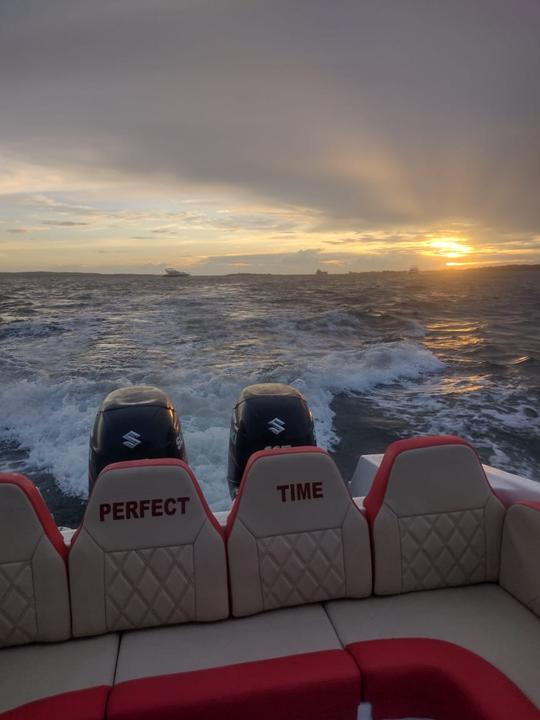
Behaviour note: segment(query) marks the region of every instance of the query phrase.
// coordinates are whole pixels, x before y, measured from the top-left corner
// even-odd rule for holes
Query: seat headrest
[[[335,464],[326,451],[316,447],[308,446],[270,450],[265,450],[253,453],[246,467],[238,494],[229,517],[227,530],[229,535],[238,518],[255,536],[262,537],[279,533],[300,532],[339,526],[351,505],[351,496]]]
[[[19,474],[0,474],[0,647],[35,642],[63,641],[69,637],[70,622],[66,567],[65,562],[67,550],[62,537],[39,492],[31,481]]]
[[[68,553],[62,536],[49,511],[39,491],[33,483],[23,475],[15,473],[0,473],[0,563],[3,555],[8,553],[15,563],[18,556],[25,557],[28,553],[37,543],[42,535],[46,536],[59,555],[65,560]]]
[[[371,559],[367,521],[353,501],[346,485],[333,461],[324,450],[310,446],[262,451],[254,454],[247,465],[227,527],[230,587],[233,616],[243,616],[276,608],[349,597],[364,597],[371,593]]]
[[[394,443],[387,450],[365,502],[373,543],[375,579],[374,588],[376,594],[389,594],[494,581],[498,578],[500,545],[504,508],[492,491],[475,450],[464,440],[451,436],[413,438]]]
[[[93,488],[81,526],[70,550],[69,561],[73,627],[73,634],[79,636],[194,621],[210,621],[222,619],[228,615],[227,569],[223,532],[207,503],[192,472],[184,462],[174,459],[156,459],[116,463],[105,468],[99,475]]]
[[[153,544],[167,546],[192,542],[205,522],[209,520],[221,536],[222,529],[210,510],[191,469],[182,461],[174,459],[153,459],[117,463],[107,466],[99,475],[90,496],[81,527],[88,532],[104,551],[126,548],[147,547]]]
[[[409,516],[417,514],[459,511],[466,507],[477,507],[483,505],[489,495],[493,494],[476,451],[467,441],[455,436],[424,436],[393,442],[387,449],[364,503],[369,521],[373,523],[382,505],[387,505],[397,516]]]

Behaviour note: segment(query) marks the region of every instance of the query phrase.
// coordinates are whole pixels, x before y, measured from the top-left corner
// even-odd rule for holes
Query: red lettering
[[[109,515],[114,520],[142,519],[146,516],[159,517],[166,515],[171,516],[176,514],[178,506],[180,510],[180,514],[185,515],[187,511],[187,505],[191,498],[187,496],[175,498],[171,497],[166,499],[158,498],[124,501],[119,501],[111,503],[103,503],[99,505],[99,518],[102,523]],[[282,487],[286,489],[287,485]]]
[[[167,515],[174,515],[176,511],[175,500],[174,498],[169,498],[164,501],[164,510]]]
[[[186,512],[186,505],[188,501],[189,503],[190,498],[188,497],[180,497],[178,498],[177,499],[178,503],[180,503],[181,509],[180,511],[183,516]]]
[[[125,502],[114,502],[112,505],[112,515],[114,520],[118,520],[125,519],[124,510],[125,506]]]
[[[288,486],[289,485],[281,485],[276,487],[276,491],[277,490],[281,492],[281,502],[286,502],[286,493]]]
[[[163,500],[159,498],[154,498],[151,502],[151,515],[155,517],[163,515]]]
[[[310,483],[305,483],[296,485],[297,491],[297,499],[300,500],[311,499],[311,487]]]
[[[125,503],[126,507],[126,519],[130,519],[132,517],[137,518],[139,517],[138,510],[138,501],[128,501]]]
[[[323,482],[310,482],[306,483],[292,483],[288,485],[281,485],[276,487],[277,490],[281,492],[281,502],[285,502],[289,501],[294,502],[303,500],[320,499],[324,497],[323,486]],[[289,492],[289,497],[287,497],[287,489]]]

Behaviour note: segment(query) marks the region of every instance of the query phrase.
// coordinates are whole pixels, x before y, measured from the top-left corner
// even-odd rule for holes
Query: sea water
[[[461,435],[475,444],[484,462],[540,481],[540,271],[531,269],[312,276],[245,276],[170,278],[157,276],[50,274],[0,274],[0,469],[23,472],[39,485],[59,524],[77,524],[87,489],[88,440],[95,413],[106,393],[128,384],[152,384],[163,388],[173,399],[182,421],[189,459],[213,510],[227,509],[230,502],[225,480],[230,416],[236,397],[245,384],[268,381],[291,383],[303,392],[315,416],[318,443],[332,452],[345,477],[350,477],[359,454],[383,451],[388,442],[415,434],[448,433]]]

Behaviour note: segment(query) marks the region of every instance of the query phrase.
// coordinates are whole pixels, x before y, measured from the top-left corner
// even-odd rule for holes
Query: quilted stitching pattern
[[[259,538],[257,542],[264,608],[269,609],[344,597],[346,591],[341,528],[332,529]]]
[[[195,620],[195,598],[193,545],[186,545],[110,552],[105,555],[106,605],[106,620],[109,631],[179,623]]]
[[[483,508],[453,512],[429,514],[399,518],[401,540],[402,584],[402,591],[424,590],[452,586],[466,585],[484,581],[486,576],[484,513]]]
[[[0,646],[14,645],[32,642],[36,640],[37,630],[33,581],[31,563],[27,562],[5,563],[0,565]]]

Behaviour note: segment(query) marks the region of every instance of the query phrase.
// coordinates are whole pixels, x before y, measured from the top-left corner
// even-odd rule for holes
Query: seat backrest
[[[92,635],[112,631],[198,621],[218,620],[228,616],[228,594],[226,560],[223,532],[211,512],[189,467],[180,460],[159,459],[117,463],[109,466],[100,473],[91,493],[81,526],[74,539],[69,555],[69,568],[74,636]]]
[[[348,597],[363,597],[371,594],[371,560],[368,528],[366,520],[352,499],[346,485],[333,461],[326,452],[314,447],[297,447],[288,449],[262,451],[254,454],[248,463],[228,522],[227,543],[233,616],[242,616],[276,608]]]
[[[70,614],[67,575],[65,562],[67,551],[62,537],[39,492],[32,482],[22,475],[14,474],[0,474],[0,647],[24,644],[34,642],[66,641],[70,634]]]
[[[540,564],[539,560],[540,540],[540,502],[526,501],[514,504],[507,509],[504,524],[501,554],[500,585],[526,606],[540,618]]]
[[[366,511],[371,528],[374,559],[374,590],[376,594],[389,594],[464,585],[497,580],[498,574],[504,508],[491,489],[476,451],[464,440],[451,436],[434,436],[398,441],[388,447],[365,502]]]

